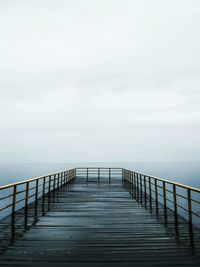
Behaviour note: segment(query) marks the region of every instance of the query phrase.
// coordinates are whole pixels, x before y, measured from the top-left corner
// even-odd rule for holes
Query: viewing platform
[[[200,189],[195,188],[122,168],[96,168],[77,168],[57,173],[47,175],[0,187],[0,266],[43,266],[101,267],[148,266],[200,266]]]

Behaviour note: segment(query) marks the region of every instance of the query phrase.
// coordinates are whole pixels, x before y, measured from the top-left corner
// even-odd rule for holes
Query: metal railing
[[[122,168],[112,167],[78,167],[80,168],[76,168],[76,177],[85,178],[86,178],[87,181],[89,181],[89,178],[97,179],[99,182],[100,178],[103,178],[108,179],[109,182],[111,182],[111,178],[115,177],[115,179],[118,177],[122,178]]]
[[[159,203],[163,204],[165,212],[167,212],[167,208],[173,210],[175,215],[180,215],[188,220],[192,224],[193,222],[199,224],[200,220],[200,189],[171,181],[153,176],[125,169],[123,169],[123,180],[130,182],[132,192],[136,198],[144,204],[152,208],[152,200],[154,200],[157,211],[159,207]]]
[[[12,214],[12,224],[15,224],[15,219],[16,213],[19,209],[24,208],[24,216],[27,217],[28,210],[28,206],[33,202],[34,210],[34,215],[37,216],[38,208],[38,200],[40,197],[42,204],[42,213],[44,213],[45,206],[46,196],[49,196],[51,192],[58,189],[76,177],[76,169],[69,169],[71,170],[63,171],[58,173],[54,173],[23,181],[10,184],[4,186],[0,186],[0,217],[2,218],[8,215]]]
[[[134,196],[137,200],[149,207],[152,208],[154,203],[157,210],[159,209],[159,203],[163,205],[165,213],[167,213],[167,208],[173,210],[175,215],[180,215],[186,218],[191,223],[195,223],[200,221],[200,189],[189,186],[153,176],[122,168],[96,167],[82,167],[51,174],[3,186],[0,187],[0,218],[4,217],[11,214],[13,225],[15,222],[15,218],[16,212],[23,207],[24,216],[27,217],[28,207],[32,202],[34,210],[34,215],[37,216],[38,206],[38,199],[40,199],[42,213],[44,212],[45,204],[49,199],[45,200],[50,194],[51,192],[56,190],[75,178],[84,178],[89,182],[89,178],[103,181],[103,180],[111,182],[112,177],[114,181],[118,178],[128,182]]]

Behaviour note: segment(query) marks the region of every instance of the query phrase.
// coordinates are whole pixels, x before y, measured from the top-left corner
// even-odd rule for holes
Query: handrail
[[[0,185],[0,190],[8,189],[9,188],[15,186],[24,184],[28,182],[32,182],[43,178],[46,177],[59,174],[59,173],[66,172],[66,170],[65,170],[58,172],[54,173],[50,173],[45,175],[34,177],[36,178],[32,178],[18,182],[5,185],[1,186]],[[72,170],[74,169],[70,169],[68,171]]]
[[[0,196],[0,214],[2,218],[2,211],[5,218],[5,211],[7,215],[12,215],[12,225],[16,224],[15,223],[15,219],[16,211],[20,208],[24,208],[24,216],[27,221],[28,207],[29,204],[33,203],[34,209],[35,210],[34,215],[37,216],[38,208],[38,198],[42,198],[42,215],[45,211],[45,197],[46,195],[50,196],[50,192],[54,191],[58,189],[75,178],[76,178],[76,169],[70,169],[63,171],[49,174],[18,182],[6,185],[0,186],[0,193],[2,193]]]
[[[200,193],[200,188],[193,187],[188,185],[176,182],[159,177],[150,175],[143,173],[137,171],[131,170],[132,171],[135,173],[137,173],[144,176],[159,180],[160,181],[165,182],[172,185],[174,184],[181,187],[186,189],[190,189],[192,190]],[[101,169],[105,169],[105,170],[109,169],[126,170],[130,171],[130,170],[120,167],[76,167],[76,170],[91,169],[97,169],[95,170]]]
[[[131,189],[136,199],[140,199],[140,201],[146,205],[148,200],[151,208],[152,208],[152,200],[154,199],[156,204],[156,208],[158,211],[158,203],[162,203],[164,205],[165,213],[167,212],[167,208],[173,209],[176,217],[178,214],[182,215],[178,210],[179,208],[187,212],[187,218],[190,223],[193,223],[194,217],[200,219],[200,212],[197,212],[196,209],[200,210],[200,194],[200,189],[194,187],[171,181],[166,179],[160,178],[142,173],[126,169],[123,169],[123,176],[122,178],[130,183]],[[193,193],[198,193],[198,197],[196,200]],[[168,206],[168,202],[172,204],[173,208]],[[178,188],[182,190],[181,192],[177,192]],[[169,189],[169,185],[173,187],[169,190]]]
[[[191,186],[176,182],[162,178],[146,174],[139,172],[133,171],[136,173],[140,174],[140,175],[148,177],[159,180],[160,181],[165,182],[172,185],[174,184],[181,187],[186,189],[190,189],[199,193],[200,193],[200,188],[193,187]]]
[[[114,170],[112,169],[117,170],[121,170],[124,168],[118,167],[77,167],[76,170],[93,169],[91,170],[95,169],[96,171],[97,169],[106,170],[110,169]]]

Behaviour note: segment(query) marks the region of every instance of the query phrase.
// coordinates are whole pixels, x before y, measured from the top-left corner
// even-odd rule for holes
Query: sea
[[[70,163],[63,163],[58,163],[0,163],[0,186],[28,179],[33,178],[51,173],[62,171],[72,168],[77,167],[121,167],[136,171],[161,178],[200,188],[200,163],[188,163],[190,162],[182,163],[172,163],[168,162],[164,163],[147,163],[141,162],[137,163],[133,162],[104,162]]]

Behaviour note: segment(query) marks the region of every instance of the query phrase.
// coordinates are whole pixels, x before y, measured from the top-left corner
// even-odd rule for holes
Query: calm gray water
[[[0,164],[0,185],[7,184],[42,175],[46,174],[60,171],[75,167],[88,166],[122,167],[163,178],[164,178],[200,188],[200,163],[83,163],[37,163],[13,164],[7,163],[9,164]]]

